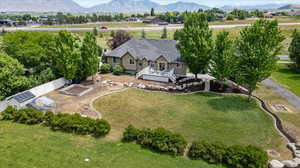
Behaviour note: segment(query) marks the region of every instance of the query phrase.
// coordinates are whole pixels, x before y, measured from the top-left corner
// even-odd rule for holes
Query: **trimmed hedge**
[[[100,73],[102,73],[103,74],[112,72],[112,66],[110,64],[104,63],[106,64],[102,64],[100,68]]]
[[[186,141],[181,135],[175,134],[162,128],[152,129],[145,129],[141,130],[137,129],[130,125],[125,131],[123,135],[123,141],[127,142],[131,142],[135,141],[143,147],[150,149],[157,152],[170,154],[171,155],[183,155],[185,149],[187,145]]]
[[[252,146],[241,146],[237,145],[233,146],[227,146],[221,143],[217,142],[212,143],[204,142],[194,142],[191,147],[188,154],[189,158],[193,159],[194,160],[202,160],[215,164],[223,164],[229,167],[242,168],[266,168],[268,160],[268,156],[267,153],[260,148]]]
[[[30,125],[35,124],[39,124],[43,123],[46,126],[50,127],[52,130],[57,131],[57,130],[83,135],[92,135],[97,137],[104,136],[109,133],[111,128],[108,122],[104,120],[100,119],[94,120],[94,119],[82,117],[78,114],[70,115],[72,114],[59,114],[55,115],[53,112],[49,112],[45,113],[41,111],[35,109],[29,108],[17,110],[12,107],[8,107],[1,115],[3,120],[12,120],[16,122]]]

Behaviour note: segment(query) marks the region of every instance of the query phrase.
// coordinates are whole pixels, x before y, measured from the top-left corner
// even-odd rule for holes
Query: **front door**
[[[159,63],[159,69],[160,71],[164,71],[166,68],[165,63]]]

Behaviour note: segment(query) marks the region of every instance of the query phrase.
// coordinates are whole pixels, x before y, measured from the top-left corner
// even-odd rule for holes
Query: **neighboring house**
[[[164,22],[157,16],[150,16],[146,17],[143,21],[143,23],[152,24],[158,24],[162,22]]]
[[[117,48],[105,54],[103,58],[103,62],[110,64],[113,66],[118,65],[122,65],[126,72],[133,73],[137,73],[137,78],[142,78],[148,80],[152,80],[164,82],[169,82],[170,79],[173,82],[175,82],[177,77],[184,76],[186,75],[187,68],[180,56],[180,54],[176,47],[177,43],[175,40],[149,39],[133,38]]]

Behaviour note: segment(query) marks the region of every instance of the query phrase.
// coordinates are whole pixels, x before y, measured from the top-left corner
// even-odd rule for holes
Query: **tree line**
[[[3,41],[1,45],[0,56],[0,100],[16,93],[55,79],[60,77],[64,77],[75,82],[86,79],[86,78],[95,74],[99,68],[99,57],[102,53],[102,48],[96,44],[96,38],[92,33],[88,32],[82,40],[76,35],[66,31],[62,31],[57,34],[53,34],[44,32],[25,32],[19,31],[14,33],[6,33],[3,37]]]
[[[279,29],[277,21],[270,21],[262,19],[257,21],[249,27],[244,28],[240,33],[240,37],[236,39],[231,38],[228,32],[225,31],[218,34],[215,41],[213,39],[212,30],[210,30],[207,19],[207,15],[204,13],[190,13],[185,16],[184,28],[175,32],[175,37],[178,41],[178,48],[182,57],[192,73],[197,77],[197,74],[202,73],[209,73],[223,83],[227,80],[232,80],[248,89],[250,96],[256,88],[258,83],[269,77],[276,67],[277,59],[278,61],[277,55],[281,48],[281,43],[284,39],[284,37]]]

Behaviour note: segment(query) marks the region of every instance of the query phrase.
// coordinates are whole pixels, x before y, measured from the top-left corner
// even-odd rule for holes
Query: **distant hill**
[[[153,2],[149,0],[138,0],[140,1],[134,0],[112,0],[111,2],[103,4],[97,5],[89,9],[89,11],[96,12],[121,12],[125,13],[144,12],[150,12],[151,8],[155,8],[155,10],[160,12],[173,11],[183,12],[184,11],[196,11],[201,8],[206,9],[210,8],[208,6],[200,5],[196,3],[180,2],[173,3],[165,5],[161,5],[157,3]]]
[[[277,9],[282,10],[289,10],[296,9],[300,9],[300,4],[290,4],[283,6]]]
[[[280,8],[283,4],[266,4],[262,5],[254,5],[250,6],[252,5],[246,6],[224,6],[220,8],[224,10],[226,11],[229,11],[234,9],[236,8],[246,10],[257,10],[255,9],[261,10],[276,9]]]
[[[83,8],[76,3],[71,0],[0,0],[0,12],[74,12],[81,11]]]

